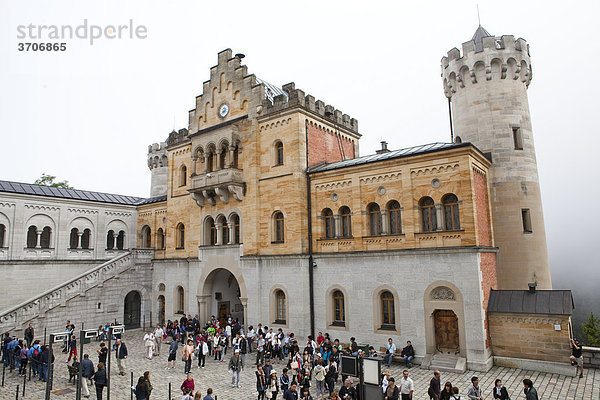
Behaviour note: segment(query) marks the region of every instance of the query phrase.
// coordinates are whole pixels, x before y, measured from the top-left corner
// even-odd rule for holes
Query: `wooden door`
[[[436,347],[438,351],[450,353],[459,353],[459,338],[458,319],[455,313],[451,310],[436,310],[434,313],[434,319],[435,333]]]
[[[227,317],[230,312],[230,303],[228,302],[220,302],[218,305],[218,318],[222,325],[223,325],[223,327],[227,320]]]

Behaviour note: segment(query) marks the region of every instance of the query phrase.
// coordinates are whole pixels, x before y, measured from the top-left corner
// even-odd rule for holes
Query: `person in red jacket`
[[[188,373],[187,377],[183,382],[181,386],[182,393],[185,394],[185,389],[187,388],[191,389],[191,392],[189,393],[193,393],[195,388],[194,379],[193,381],[192,374],[190,373]]]

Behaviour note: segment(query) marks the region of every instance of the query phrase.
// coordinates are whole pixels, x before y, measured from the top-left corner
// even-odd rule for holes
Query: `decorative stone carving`
[[[331,199],[334,203],[335,202],[338,200],[338,194],[334,192],[334,193],[331,194]]]
[[[204,198],[201,193],[196,192],[192,192],[191,195],[192,199],[196,202],[198,206],[203,207],[204,205]]]
[[[379,195],[383,195],[386,193],[386,189],[385,186],[379,186],[377,190],[377,192]]]
[[[454,301],[456,298],[455,299],[455,294],[450,288],[443,286],[441,286],[436,288],[431,292],[431,296],[432,300],[450,300]]]
[[[227,204],[229,199],[229,191],[225,189],[220,187],[216,187],[215,189],[215,193],[219,196],[220,200],[224,203]]]
[[[441,182],[438,178],[434,178],[433,180],[432,178],[431,184],[432,188],[439,188],[441,184]]]
[[[243,187],[236,185],[228,185],[228,187],[227,187],[229,191],[233,196],[236,200],[241,201],[243,197]]]

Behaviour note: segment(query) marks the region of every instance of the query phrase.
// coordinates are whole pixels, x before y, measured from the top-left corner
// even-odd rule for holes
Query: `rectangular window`
[[[519,127],[513,127],[512,129],[513,133],[514,149],[517,150],[523,150],[523,146],[522,137],[521,131]]]
[[[522,209],[521,212],[522,216],[523,228],[524,233],[532,233],[532,229],[530,211],[529,209]]]

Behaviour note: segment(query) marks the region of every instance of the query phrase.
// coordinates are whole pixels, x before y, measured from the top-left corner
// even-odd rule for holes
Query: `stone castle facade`
[[[148,166],[151,172],[151,197],[117,205],[90,200],[85,209],[95,206],[97,216],[109,214],[103,208],[120,207],[137,221],[126,220],[126,246],[116,249],[131,255],[126,277],[117,283],[142,287],[133,296],[123,288],[112,300],[101,293],[86,301],[93,305],[104,298],[115,312],[95,311],[103,316],[121,316],[131,327],[147,318],[159,321],[197,313],[202,320],[231,314],[247,324],[262,324],[295,332],[299,336],[325,330],[344,341],[353,336],[366,343],[383,344],[391,336],[401,343],[412,339],[421,363],[435,365],[435,354],[452,354],[463,368],[486,371],[494,362],[494,352],[487,311],[491,292],[504,290],[551,289],[538,178],[526,90],[532,77],[527,43],[508,35],[497,39],[480,27],[471,42],[464,43],[462,56],[456,48],[441,60],[444,92],[451,101],[455,141],[390,151],[384,142],[377,154],[360,157],[358,120],[296,88],[293,82],[279,88],[248,73],[241,56],[224,49],[189,114],[189,127],[171,132],[166,140],[148,147]],[[49,299],[59,297],[68,308],[67,290],[49,287],[35,303],[48,315],[62,315]],[[31,319],[25,302],[0,316],[0,325],[17,329]],[[2,239],[21,247],[27,223],[15,218],[6,222]],[[108,229],[105,218],[88,221],[99,250]],[[68,281],[81,289],[90,278],[89,272]],[[109,257],[109,251],[95,250],[94,260]],[[557,319],[564,332],[568,330],[568,317]],[[3,197],[20,196],[31,202],[31,195],[2,193]],[[80,240],[70,253],[84,254]],[[73,221],[60,228],[66,236]],[[6,266],[19,257],[7,257]]]

